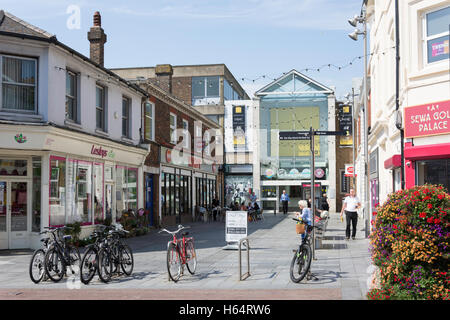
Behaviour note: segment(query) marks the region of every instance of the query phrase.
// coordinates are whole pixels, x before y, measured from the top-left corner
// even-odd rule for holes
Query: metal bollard
[[[250,252],[249,240],[247,236],[239,241],[239,271],[240,281],[242,281],[249,277],[250,275],[250,269],[249,250]],[[247,274],[246,272],[243,276],[242,271],[242,256],[241,258],[242,245],[245,241],[246,242],[247,252]]]

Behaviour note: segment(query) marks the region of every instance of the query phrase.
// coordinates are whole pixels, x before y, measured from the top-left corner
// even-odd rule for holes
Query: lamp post
[[[348,35],[352,40],[357,41],[358,39],[358,35],[363,35],[364,43],[364,154],[365,170],[364,174],[365,196],[364,214],[365,220],[365,237],[367,238],[369,234],[369,223],[370,218],[369,214],[370,210],[369,205],[369,183],[368,174],[369,176],[368,167],[369,160],[368,149],[368,114],[367,97],[368,93],[367,78],[367,33],[366,4],[365,0],[362,7],[360,15],[348,20],[348,21],[352,26],[356,27],[358,23],[362,23],[364,28],[362,32],[357,28],[352,33]]]

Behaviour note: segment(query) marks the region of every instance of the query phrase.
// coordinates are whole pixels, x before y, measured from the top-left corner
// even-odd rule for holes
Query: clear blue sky
[[[58,40],[89,57],[89,43],[86,35],[93,22],[93,12],[100,11],[102,18],[102,26],[108,38],[105,47],[105,68],[150,66],[167,63],[174,65],[207,64],[225,63],[250,96],[255,91],[286,72],[295,69],[327,86],[335,86],[338,99],[351,91],[352,78],[363,76],[363,59],[356,59],[352,65],[341,70],[327,65],[345,66],[356,57],[363,55],[363,40],[353,41],[347,35],[355,29],[346,20],[360,13],[362,0],[165,0],[129,1],[117,0],[1,0],[0,8],[13,14],[20,18],[57,36]],[[73,12],[66,13],[71,4],[80,8],[80,28],[68,28],[67,23]],[[303,71],[307,68],[316,69],[324,65],[328,66],[319,71]]]

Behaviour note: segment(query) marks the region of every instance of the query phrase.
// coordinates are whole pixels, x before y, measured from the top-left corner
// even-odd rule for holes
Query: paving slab
[[[96,275],[89,285],[81,284],[76,290],[69,287],[76,277],[69,277],[56,284],[47,281],[36,284],[32,283],[28,274],[28,265],[32,254],[31,250],[0,251],[0,299],[42,299],[50,296],[54,299],[94,299],[100,295],[105,299],[112,299],[119,296],[123,299],[134,299],[138,296],[144,299],[174,299],[181,296],[187,290],[196,290],[193,299],[246,299],[251,292],[251,298],[270,299],[333,299],[363,300],[367,291],[368,268],[370,264],[369,240],[364,238],[364,230],[358,230],[356,240],[345,240],[345,224],[340,222],[339,213],[332,213],[325,233],[322,247],[316,249],[311,269],[318,279],[293,283],[289,276],[289,269],[294,250],[299,246],[300,238],[295,232],[295,222],[290,218],[294,215],[265,214],[265,221],[249,222],[248,235],[250,246],[250,277],[243,281],[239,281],[239,262],[237,250],[222,250],[225,245],[225,226],[223,222],[191,223],[189,232],[195,240],[198,263],[196,272],[193,276],[186,271],[178,283],[169,282],[166,267],[166,247],[170,237],[154,231],[147,235],[124,240],[133,248],[135,263],[133,274],[129,277],[117,277],[107,284],[101,282]],[[247,251],[242,251],[242,273],[247,271]]]

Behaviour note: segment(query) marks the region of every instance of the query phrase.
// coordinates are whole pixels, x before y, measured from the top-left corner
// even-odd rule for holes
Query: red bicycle
[[[167,267],[169,276],[169,280],[177,282],[181,276],[184,272],[184,266],[186,266],[190,274],[194,274],[196,269],[197,263],[197,259],[195,250],[194,241],[193,237],[186,237],[190,232],[186,232],[182,233],[182,238],[180,239],[176,236],[180,231],[190,227],[185,227],[179,224],[178,230],[174,231],[170,231],[166,229],[162,229],[159,233],[164,232],[171,234],[173,238],[172,241],[169,241],[167,247]]]

